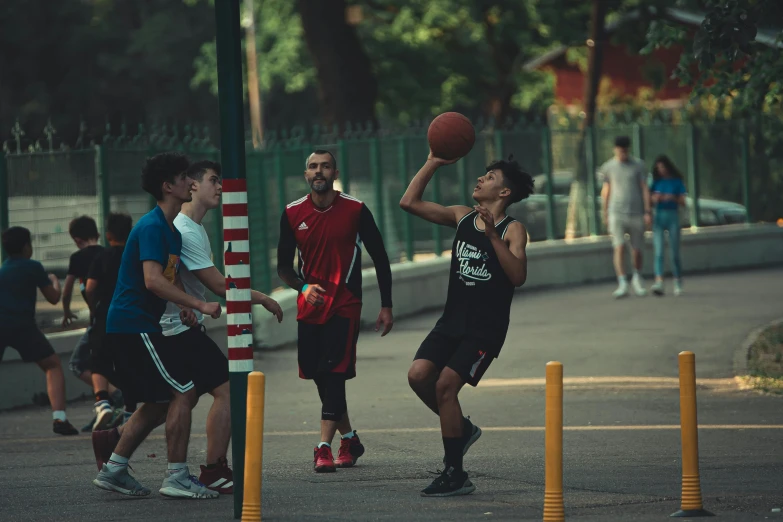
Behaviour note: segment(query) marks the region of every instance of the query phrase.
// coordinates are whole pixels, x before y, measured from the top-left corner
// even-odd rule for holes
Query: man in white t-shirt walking
[[[199,481],[209,488],[222,494],[233,494],[233,475],[228,465],[227,452],[231,434],[228,362],[222,351],[206,333],[202,325],[203,315],[194,309],[199,326],[189,327],[181,322],[179,307],[170,301],[160,321],[164,337],[175,336],[182,346],[186,346],[199,365],[208,364],[215,369],[208,382],[195,382],[198,394],[210,393],[215,398],[207,418],[207,466],[202,466]],[[222,191],[221,167],[218,163],[204,160],[192,163],[188,171],[188,176],[195,181],[192,188],[192,202],[184,203],[174,222],[182,237],[180,279],[186,293],[206,302],[206,289],[218,296],[226,297],[225,276],[219,272],[212,261],[210,242],[202,221],[208,210],[219,208]],[[281,322],[283,317],[282,309],[276,301],[261,292],[251,290],[251,303],[262,305]]]
[[[624,266],[625,248],[625,233],[629,236],[632,253],[633,273],[631,284],[636,295],[642,296],[646,295],[641,274],[645,228],[650,226],[651,220],[650,207],[650,196],[645,166],[642,160],[629,156],[630,139],[625,136],[620,136],[615,139],[614,157],[603,164],[597,172],[603,184],[601,192],[604,220],[608,228],[608,232],[612,239],[614,266],[619,286],[612,295],[617,299],[628,295],[628,284]]]

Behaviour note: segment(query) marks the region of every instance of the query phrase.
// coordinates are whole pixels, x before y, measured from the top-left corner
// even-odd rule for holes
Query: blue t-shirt
[[[161,333],[160,320],[166,308],[166,301],[160,298],[146,288],[143,272],[143,262],[149,260],[155,261],[161,264],[164,276],[173,284],[179,269],[182,242],[179,231],[170,227],[160,207],[156,207],[140,219],[133,228],[129,236],[123,253],[115,290],[108,312],[106,328],[106,333]]]
[[[37,261],[20,257],[9,257],[0,267],[0,328],[23,328],[35,326],[36,294],[38,288],[44,288],[52,284],[41,263]]]
[[[654,181],[651,188],[651,192],[655,193],[679,196],[687,193],[686,189],[681,179],[677,178],[661,178],[660,180]],[[659,201],[656,205],[656,209],[662,209],[676,210],[679,205],[676,201],[666,200],[668,201]]]

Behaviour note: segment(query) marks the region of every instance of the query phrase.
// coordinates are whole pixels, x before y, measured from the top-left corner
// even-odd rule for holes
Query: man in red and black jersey
[[[314,451],[314,468],[317,473],[335,471],[337,467],[352,467],[365,450],[351,426],[347,411],[345,380],[356,377],[356,343],[358,338],[362,303],[361,258],[363,243],[374,262],[381,295],[381,309],[376,322],[376,332],[383,326],[383,337],[391,330],[393,323],[391,292],[391,269],[380,232],[369,209],[360,201],[334,189],[334,182],[339,174],[334,156],[326,150],[316,150],[306,161],[305,179],[312,190],[308,195],[288,204],[281,217],[277,273],[286,284],[298,291],[298,360],[300,378],[315,380],[322,405],[321,441]],[[331,443],[337,430],[343,435],[337,459],[332,458]],[[298,274],[293,267],[294,251],[298,251]]]

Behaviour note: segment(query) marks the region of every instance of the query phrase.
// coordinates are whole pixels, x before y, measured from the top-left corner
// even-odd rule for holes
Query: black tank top
[[[476,211],[471,211],[459,221],[453,244],[447,300],[443,314],[436,325],[437,330],[448,335],[477,335],[501,346],[505,339],[509,323],[510,308],[515,288],[505,273],[491,244],[484,231],[477,228],[480,217]],[[507,216],[495,225],[500,237],[504,238],[509,225],[516,220]]]

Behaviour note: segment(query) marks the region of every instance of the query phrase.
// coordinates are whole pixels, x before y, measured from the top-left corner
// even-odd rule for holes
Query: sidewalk
[[[544,476],[544,366],[550,360],[562,361],[565,375],[564,494],[567,519],[598,521],[662,521],[679,508],[680,482],[679,396],[677,386],[677,354],[684,349],[696,352],[701,482],[705,508],[727,521],[780,519],[771,509],[782,507],[783,466],[779,457],[783,420],[780,398],[739,390],[732,379],[735,354],[749,331],[780,316],[783,268],[688,278],[683,297],[611,299],[613,285],[601,284],[554,291],[521,293],[515,297],[510,331],[501,357],[493,363],[479,387],[463,391],[464,412],[485,431],[464,462],[478,490],[461,498],[429,499],[417,495],[441,465],[442,447],[436,419],[407,388],[406,371],[418,346],[438,317],[434,313],[399,322],[386,338],[369,330],[361,333],[357,377],[348,384],[350,416],[368,451],[355,468],[324,476],[312,473],[312,448],[318,441],[318,404],[314,384],[297,379],[295,351],[256,352],[256,368],[267,374],[263,503],[264,520],[541,520]],[[232,520],[232,499],[193,503],[165,500],[156,493],[165,469],[165,440],[160,427],[133,457],[135,475],[154,491],[150,498],[131,501],[99,490],[89,483],[96,472],[88,437],[63,438],[50,434],[50,414],[39,408],[0,414],[0,444],[6,472],[0,480],[0,501],[7,521],[51,519],[156,520]],[[206,444],[203,427],[211,400],[204,396],[195,410],[189,460],[192,470],[203,463]],[[77,426],[88,420],[90,403],[70,405],[69,415]],[[222,330],[215,331],[216,340],[225,343]]]

